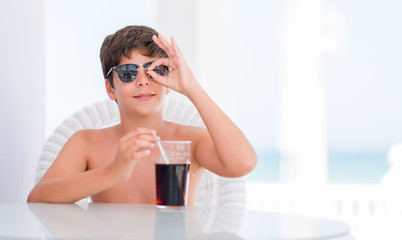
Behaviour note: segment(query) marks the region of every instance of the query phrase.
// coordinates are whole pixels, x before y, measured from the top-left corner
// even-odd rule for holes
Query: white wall
[[[0,42],[0,79],[1,83],[0,92],[0,107],[1,111],[0,130],[0,203],[25,202],[28,193],[33,185],[33,179],[37,161],[43,142],[43,124],[44,66],[44,1],[17,0],[15,1],[1,1],[0,28],[1,35]]]

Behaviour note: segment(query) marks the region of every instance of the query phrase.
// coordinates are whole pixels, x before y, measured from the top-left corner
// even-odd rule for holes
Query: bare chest
[[[98,193],[92,196],[92,202],[98,202],[123,203],[152,204],[156,204],[156,198],[155,163],[155,158],[160,157],[158,152],[155,148],[149,156],[139,160],[136,164],[128,181],[116,185],[104,191]],[[88,149],[88,171],[101,167],[106,166],[114,161],[118,149],[118,145],[108,141],[109,142],[99,142],[95,144]],[[190,172],[188,192],[188,197],[187,201],[190,206],[194,203],[199,183],[202,175],[202,171],[198,166],[198,164],[190,164]]]
[[[128,203],[154,204],[156,202],[155,191],[155,173],[154,154],[151,155],[138,161],[136,164],[128,181],[116,185],[106,190],[92,196],[93,202],[105,202]],[[88,160],[88,170],[106,166],[114,161],[117,149],[116,145],[112,150],[108,151],[100,149],[97,153],[92,154]]]

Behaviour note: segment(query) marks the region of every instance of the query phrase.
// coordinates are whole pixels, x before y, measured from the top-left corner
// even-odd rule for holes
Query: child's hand
[[[185,95],[188,93],[190,88],[196,83],[196,79],[185,61],[184,57],[181,52],[178,46],[172,36],[170,44],[160,33],[158,37],[154,35],[152,38],[155,43],[162,49],[166,52],[169,58],[161,58],[157,60],[149,67],[147,72],[156,82],[165,86],[173,90],[181,93]],[[162,76],[151,70],[160,65],[164,65],[170,67],[171,71],[167,76]]]
[[[129,179],[131,175],[133,169],[138,161],[143,158],[151,154],[151,149],[155,146],[155,142],[160,140],[155,131],[151,129],[141,128],[137,128],[137,129],[128,133],[121,138],[115,159],[111,164],[112,169],[116,170],[121,177],[124,182]]]

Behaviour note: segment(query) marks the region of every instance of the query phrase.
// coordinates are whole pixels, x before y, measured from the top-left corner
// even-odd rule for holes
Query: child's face
[[[158,110],[162,103],[164,98],[169,91],[167,88],[155,82],[147,75],[144,67],[140,66],[135,80],[131,82],[124,82],[120,81],[115,71],[113,71],[113,80],[114,88],[112,88],[107,80],[105,81],[108,94],[112,100],[117,100],[120,108],[124,108],[133,109],[134,106],[137,111],[141,111],[144,114]],[[130,59],[124,56],[123,55],[118,65],[131,64],[141,65],[157,60],[157,57],[148,57],[143,55],[137,50],[132,50]]]

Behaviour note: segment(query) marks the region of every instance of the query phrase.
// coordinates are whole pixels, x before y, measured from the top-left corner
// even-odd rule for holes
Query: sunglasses
[[[149,62],[147,63],[138,65],[134,64],[127,64],[111,67],[106,76],[107,79],[113,70],[117,73],[118,77],[120,81],[125,83],[129,83],[135,80],[138,74],[138,70],[141,66],[145,68],[145,71],[147,71],[149,67],[153,62]],[[169,72],[169,67],[167,66],[161,65],[154,68],[153,71],[162,76],[166,76]],[[147,74],[150,79],[152,79],[152,77],[148,74]]]

